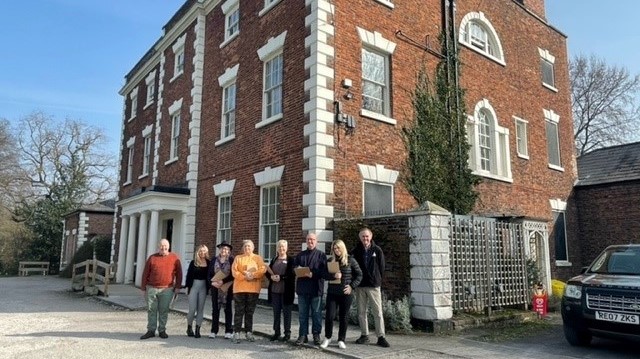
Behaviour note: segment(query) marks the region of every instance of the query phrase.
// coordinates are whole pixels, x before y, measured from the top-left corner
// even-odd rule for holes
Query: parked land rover
[[[640,244],[633,245],[615,245],[607,247],[582,274],[571,279],[567,283],[562,300],[561,310],[565,337],[570,344],[576,346],[584,346],[589,345],[593,336],[640,341]]]

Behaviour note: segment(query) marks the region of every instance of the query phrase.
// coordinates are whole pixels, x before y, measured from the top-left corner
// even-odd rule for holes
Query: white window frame
[[[221,116],[220,139],[213,144],[217,146],[235,139],[235,116],[237,115],[236,111],[237,85],[236,87],[237,76],[239,68],[239,64],[237,64],[231,68],[227,68],[224,74],[218,77],[219,86],[222,88]],[[227,107],[227,90],[228,92],[232,86],[234,89],[234,104],[233,108],[234,116],[234,124],[232,133],[226,133],[225,129],[227,125],[228,116],[227,115],[230,111]]]
[[[156,74],[156,70],[151,71],[145,80],[146,86],[146,103],[144,109],[145,109],[150,106],[154,102],[155,98],[156,88],[156,83],[155,78]]]
[[[170,82],[174,81],[178,77],[184,73],[185,61],[185,48],[186,34],[184,34],[180,37],[179,37],[173,45],[172,48],[174,55],[174,61],[173,76],[170,80]]]
[[[259,218],[260,236],[260,254],[265,258],[271,258],[275,255],[279,238],[280,205],[281,203],[280,198],[282,191],[280,182],[278,182],[260,187],[260,213]],[[275,202],[270,202],[265,197],[265,193],[270,195],[266,197],[270,197],[272,191],[275,191]],[[269,246],[269,253],[266,252],[265,247]],[[266,211],[268,215],[264,215]],[[275,232],[274,236],[271,235]]]
[[[483,12],[470,12],[464,16],[460,23],[458,40],[460,44],[504,66],[505,66],[504,53],[500,39],[495,29]],[[472,31],[476,25],[483,32],[487,39],[477,39],[472,36]]]
[[[548,50],[539,48],[538,49],[541,60],[541,65],[540,65],[542,85],[552,91],[556,92],[558,91],[555,85],[555,58]],[[545,65],[550,67],[551,83],[545,82],[545,68],[544,70]]]
[[[266,239],[264,230],[268,226],[275,226],[276,238],[269,238],[269,243],[273,245],[274,254],[279,236],[280,203],[281,203],[280,199],[282,195],[281,179],[285,166],[280,166],[275,168],[267,167],[262,171],[254,174],[255,185],[260,188],[259,221],[259,247],[259,254],[266,258],[270,254],[265,254],[264,248]],[[277,188],[278,194],[276,204],[269,203],[265,205],[271,206],[275,205],[276,214],[274,219],[268,222],[266,220],[263,215],[263,211],[265,204],[264,191],[273,189]]]
[[[126,144],[126,146],[128,150],[128,157],[126,179],[125,183],[122,185],[128,185],[132,183],[133,173],[134,158],[134,154],[135,136],[129,138]]]
[[[130,92],[129,96],[130,100],[130,112],[129,121],[133,120],[136,117],[138,108],[138,87],[136,87]]]
[[[391,87],[391,73],[392,61],[391,57],[395,51],[396,43],[384,38],[380,32],[371,32],[357,26],[358,34],[362,43],[362,54],[363,58],[366,51],[385,57],[385,85],[383,89],[383,103],[384,101],[383,113],[380,113],[365,109],[361,105],[360,115],[375,120],[393,125],[396,125],[397,121],[391,116],[392,112],[392,103],[393,101]],[[362,73],[361,78],[364,85],[364,70],[361,68]],[[363,100],[362,105],[365,104]]]
[[[483,99],[476,104],[473,115],[468,117],[467,126],[467,134],[470,146],[469,166],[476,175],[511,183],[513,182],[510,159],[509,138],[509,129],[499,125],[498,118],[494,109],[487,99]],[[483,169],[481,146],[487,146],[489,154],[489,170]],[[488,122],[489,128],[485,138],[482,138],[482,128],[481,117],[484,115]]]
[[[277,36],[269,39],[266,44],[257,51],[260,59],[263,63],[263,89],[262,112],[262,117],[260,121],[256,123],[255,128],[260,128],[283,118],[284,96],[283,86],[284,84],[284,59],[283,48],[287,33],[287,31],[285,31]],[[275,87],[267,88],[266,78],[267,78],[268,65],[277,58],[279,58],[281,62],[280,73],[280,81],[279,85]],[[280,112],[267,116],[267,99],[271,92],[269,92],[279,87],[280,89]]]
[[[148,125],[142,132],[142,136],[144,143],[143,157],[142,168],[142,174],[138,177],[139,179],[148,176],[150,172],[151,156],[151,136],[153,125]]]
[[[399,171],[388,169],[383,165],[377,164],[374,165],[358,164],[358,168],[362,178],[362,213],[364,217],[366,211],[365,194],[365,183],[370,183],[378,185],[385,185],[391,187],[391,198],[389,199],[391,202],[391,213],[395,213],[395,184],[399,177]]]
[[[569,253],[567,237],[566,222],[567,217],[566,212],[567,203],[560,199],[551,199],[550,204],[552,213],[560,213],[564,218],[564,232],[565,236],[564,240],[565,246],[565,252],[566,260],[555,260],[556,266],[560,267],[571,266],[572,264],[569,260]],[[557,250],[557,242],[555,237],[553,237],[554,243],[555,253]],[[555,226],[555,216],[553,216],[554,223],[552,224],[552,228],[556,227]]]
[[[260,17],[267,13],[279,3],[283,0],[264,0],[264,5],[263,9],[261,9],[258,15]]]
[[[374,0],[377,2],[391,9],[393,9],[395,7],[393,1],[394,0]]]
[[[240,19],[239,0],[228,0],[221,6],[224,16],[225,14],[225,33],[224,40],[219,47],[222,48],[239,35],[240,31]]]
[[[171,135],[170,144],[169,159],[165,163],[165,165],[169,164],[178,160],[179,148],[179,140],[181,120],[181,110],[183,99],[181,99],[174,102],[169,108],[169,115],[171,119]]]
[[[564,168],[562,166],[562,154],[560,149],[559,132],[559,126],[560,116],[552,110],[544,109],[545,127],[545,138],[547,142],[547,151],[548,167],[552,169],[560,171],[564,171]],[[557,149],[557,153],[553,154],[556,155],[559,163],[552,163],[552,144],[549,141],[550,135],[555,142],[555,148]],[[553,128],[555,133],[549,133],[549,128]]]
[[[235,179],[228,181],[224,180],[214,185],[213,188],[214,194],[218,199],[216,233],[216,244],[220,244],[224,240],[231,244],[232,236],[232,223],[233,203],[232,196],[236,181]],[[223,211],[222,212],[223,202],[228,200],[229,208]],[[223,217],[225,217],[229,220],[223,220]]]
[[[514,116],[515,126],[516,148],[518,157],[525,159],[529,159],[528,146],[528,121],[525,120],[518,117]]]

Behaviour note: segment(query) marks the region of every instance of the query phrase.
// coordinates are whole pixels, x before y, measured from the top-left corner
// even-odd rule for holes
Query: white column
[[[140,220],[138,235],[138,241],[137,260],[135,280],[136,285],[140,286],[145,263],[146,262],[145,251],[148,238],[148,221],[149,213],[145,211],[141,213]]]
[[[157,252],[157,248],[159,240],[158,236],[159,222],[159,213],[156,209],[151,212],[151,218],[149,228],[149,233],[147,249],[147,257],[156,252]]]
[[[135,215],[131,215],[129,221],[129,225],[127,245],[126,262],[124,283],[129,283],[133,282],[134,266],[134,258],[136,238],[137,217]]]
[[[127,233],[129,222],[129,216],[121,216],[121,222],[119,242],[118,257],[117,267],[116,272],[116,283],[124,283],[126,258],[127,250]]]

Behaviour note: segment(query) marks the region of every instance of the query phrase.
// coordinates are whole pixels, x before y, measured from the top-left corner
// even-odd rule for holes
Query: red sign
[[[533,311],[537,312],[540,316],[546,316],[547,312],[547,309],[548,297],[545,291],[542,293],[538,293],[534,294],[532,302]]]

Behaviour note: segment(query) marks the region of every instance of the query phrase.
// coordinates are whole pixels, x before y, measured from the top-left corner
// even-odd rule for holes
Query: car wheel
[[[583,330],[579,330],[570,326],[564,325],[563,328],[565,337],[568,342],[573,346],[587,346],[591,344],[592,335],[588,332]]]

